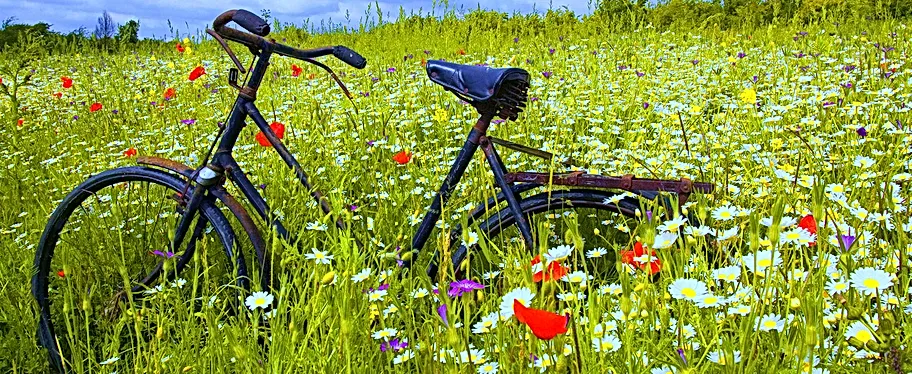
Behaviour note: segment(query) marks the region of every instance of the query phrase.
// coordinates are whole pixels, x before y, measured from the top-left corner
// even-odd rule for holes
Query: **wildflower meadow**
[[[124,244],[169,214],[164,193],[153,213],[145,202],[123,211],[84,210],[85,221],[67,224],[69,232],[99,239],[71,242],[55,256],[50,293],[58,298],[57,333],[64,341],[71,371],[111,373],[237,372],[618,373],[912,373],[910,280],[912,220],[909,188],[912,145],[912,30],[904,20],[838,20],[744,28],[659,28],[648,22],[620,25],[559,15],[505,15],[477,10],[463,17],[405,17],[367,29],[312,32],[276,21],[271,39],[300,48],[345,44],[365,56],[368,68],[359,71],[330,58],[324,59],[352,94],[350,101],[324,70],[275,56],[256,99],[257,106],[335,210],[326,216],[254,126],[243,131],[234,155],[296,240],[284,242],[260,219],[277,282],[272,289],[237,287],[224,269],[231,262],[209,236],[177,278],[140,291],[115,311],[107,303],[137,270],[117,265],[126,258],[172,270],[183,258],[164,246],[130,249]],[[238,94],[226,81],[232,63],[215,41],[198,31],[163,43],[107,50],[75,49],[25,60],[6,55],[4,71],[0,155],[0,371],[16,373],[47,372],[47,352],[36,344],[37,306],[30,290],[36,246],[51,213],[65,196],[87,178],[110,168],[134,165],[141,156],[165,157],[198,168]],[[494,194],[493,176],[477,153],[425,249],[411,259],[410,240],[477,116],[476,110],[428,79],[425,63],[438,60],[524,69],[531,74],[528,106],[516,121],[494,121],[490,135],[559,155],[550,161],[503,149],[500,153],[509,169],[695,180],[716,185],[712,194],[696,194],[675,210],[629,192],[641,205],[632,217],[568,210],[535,221],[540,248],[526,248],[515,232],[491,241],[465,218],[470,210]],[[452,240],[478,248],[464,264],[444,263],[434,280],[423,273],[435,250],[446,251]],[[98,197],[98,201],[117,201],[126,187]],[[233,45],[244,66],[250,62],[250,52]],[[340,217],[349,227],[339,230],[330,217]],[[454,278],[454,267],[466,270],[466,279]],[[111,289],[90,285],[112,278]],[[26,45],[17,50],[24,57],[35,51]],[[463,227],[455,240],[447,231]]]

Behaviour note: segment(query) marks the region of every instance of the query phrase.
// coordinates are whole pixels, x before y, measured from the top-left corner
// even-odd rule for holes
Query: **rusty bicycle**
[[[89,315],[111,313],[159,291],[163,281],[182,287],[178,274],[195,265],[203,277],[221,280],[247,291],[253,281],[262,289],[271,289],[276,271],[261,226],[268,226],[280,239],[293,242],[292,236],[231,154],[248,118],[252,121],[337,228],[345,229],[349,223],[337,216],[324,195],[312,185],[307,174],[272,129],[255,104],[258,90],[274,54],[309,62],[326,70],[350,98],[349,92],[332,70],[315,58],[331,55],[354,68],[363,69],[367,60],[351,49],[339,46],[302,50],[266,38],[271,29],[263,19],[246,10],[230,10],[217,17],[208,33],[219,43],[235,65],[229,70],[228,81],[239,92],[226,122],[220,129],[200,167],[195,168],[175,161],[149,156],[137,158],[138,164],[100,172],[79,185],[60,202],[46,225],[35,255],[32,292],[40,310],[38,332],[39,343],[48,350],[51,366],[62,372],[84,347],[71,343],[66,336],[94,333],[101,321]],[[681,205],[692,192],[712,192],[712,184],[680,180],[639,179],[629,175],[616,177],[580,173],[510,172],[496,150],[495,145],[550,160],[556,155],[489,136],[487,132],[494,117],[515,121],[526,106],[530,75],[519,68],[493,68],[432,60],[425,65],[429,78],[475,108],[479,115],[406,250],[415,255],[424,248],[456,187],[480,147],[499,192],[468,213],[468,221],[488,241],[509,231],[529,250],[540,241],[535,222],[551,213],[587,210],[593,215],[600,212],[622,217],[633,217],[640,204],[635,195],[653,199],[662,191],[676,194]],[[468,259],[478,245],[460,241],[459,227],[449,232],[451,248],[437,248],[426,272],[433,279],[445,263],[457,277],[466,275]],[[241,43],[254,55],[250,70],[244,67],[226,41]],[[253,217],[225,187],[230,180],[255,212]],[[209,262],[210,252],[226,255],[228,266],[215,266]],[[74,290],[96,296],[108,302],[80,301]],[[249,243],[255,265],[249,266],[243,243]],[[83,316],[80,325],[66,315],[78,310]],[[115,262],[111,269],[103,270],[98,267],[103,262]],[[408,267],[418,256],[403,256]],[[225,26],[232,21],[247,32]],[[539,191],[552,185],[562,188]],[[106,208],[118,202],[122,207]],[[240,73],[247,79],[238,82]],[[99,238],[86,237],[95,232]]]

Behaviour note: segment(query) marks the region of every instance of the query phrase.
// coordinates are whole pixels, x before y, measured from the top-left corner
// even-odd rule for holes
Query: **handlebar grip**
[[[231,20],[251,33],[264,37],[270,33],[270,26],[260,17],[246,10],[240,9],[234,13]]]
[[[347,64],[358,69],[363,69],[366,65],[366,59],[356,52],[342,45],[333,47],[333,55]]]

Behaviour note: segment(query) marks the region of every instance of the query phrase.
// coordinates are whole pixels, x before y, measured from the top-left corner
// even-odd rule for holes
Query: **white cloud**
[[[4,18],[12,16],[22,23],[48,22],[54,31],[66,33],[83,26],[89,31],[93,30],[99,16],[106,10],[110,13],[115,22],[123,23],[131,19],[140,21],[140,37],[161,37],[169,34],[168,21],[182,34],[195,34],[202,31],[223,10],[243,8],[258,14],[262,9],[269,9],[272,16],[279,21],[301,25],[306,18],[316,25],[331,18],[334,23],[344,22],[347,9],[350,16],[350,26],[356,26],[364,17],[369,5],[374,3],[367,1],[301,0],[261,0],[243,3],[230,0],[168,0],[146,1],[124,0],[0,0],[0,9],[4,9]],[[480,3],[482,8],[508,12],[518,11],[526,13],[536,10],[542,12],[550,7],[559,8],[565,7],[579,14],[589,13],[588,0],[502,0],[495,2],[474,2],[466,0],[455,0],[450,3],[451,9],[474,10]],[[421,10],[427,15],[433,8],[432,0],[407,0],[399,2],[379,2],[386,20],[393,20],[399,13],[400,5],[408,13]],[[434,13],[439,15],[443,9],[439,6]],[[374,9],[369,17],[376,17]]]

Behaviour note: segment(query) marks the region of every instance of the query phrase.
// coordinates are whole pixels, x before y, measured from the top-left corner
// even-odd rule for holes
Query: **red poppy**
[[[279,139],[283,139],[285,130],[285,125],[281,123],[277,122],[273,122],[270,126],[270,128],[275,135]],[[268,140],[262,131],[256,134],[256,140],[261,146],[270,147],[272,146]]]
[[[569,315],[561,315],[542,310],[527,307],[518,300],[514,299],[513,307],[514,313],[518,321],[529,326],[535,336],[544,340],[550,340],[559,335],[568,332]]]
[[[800,220],[798,227],[802,228],[806,230],[812,234],[817,234],[817,226],[815,218],[811,215],[807,215]],[[811,246],[815,246],[817,242],[812,242],[808,244]]]
[[[25,119],[19,118],[17,122],[17,126],[21,127],[22,125],[23,127],[24,120]]]
[[[404,165],[409,163],[413,155],[409,152],[404,150],[395,154],[392,158],[396,163],[400,165]]]
[[[102,104],[97,102],[95,103],[93,103],[90,107],[90,112],[95,112],[102,109]]]
[[[206,74],[205,70],[202,66],[198,66],[190,73],[189,78],[190,81],[194,81],[203,75]]]
[[[316,74],[315,73],[311,73],[308,75],[308,79],[312,79],[311,80],[316,78]]]
[[[62,93],[61,92],[57,92],[53,94],[54,97],[58,99],[60,99],[62,97]]]
[[[661,261],[658,259],[651,260],[648,264],[646,263],[636,261],[636,258],[643,257],[647,253],[640,242],[636,242],[633,250],[622,251],[620,252],[622,263],[633,266],[640,269],[644,269],[649,265],[649,274],[657,274],[661,269]],[[652,257],[656,257],[656,253],[653,249],[649,255]]]
[[[0,78],[0,85],[4,84],[3,83],[3,80],[1,76]]]
[[[126,157],[133,157],[137,155],[137,151],[136,149],[132,147],[122,153]]]
[[[57,274],[57,276],[61,278],[65,277],[65,274],[64,270],[60,269],[62,270],[58,270],[56,274]]]
[[[533,274],[533,281],[537,283],[539,282],[556,280],[561,278],[568,274],[569,268],[556,261],[551,261],[544,270],[539,271]],[[540,256],[537,256],[530,261],[533,266],[541,262]]]
[[[291,68],[292,68],[292,76],[294,77],[298,77],[301,73],[303,69],[300,67],[294,64],[293,64]]]
[[[176,96],[176,92],[174,88],[167,88],[163,96],[165,100],[170,100],[174,98]]]
[[[70,78],[66,76],[62,76],[61,79],[63,88],[67,89],[71,88],[73,84],[73,80]]]
[[[177,51],[181,53],[182,53],[186,50],[185,49],[180,43],[177,43],[176,46]]]
[[[457,53],[460,55],[465,55],[466,53],[463,49],[459,49]]]
[[[427,61],[426,60],[425,58],[422,58],[420,64],[421,62],[421,66],[426,66]]]

